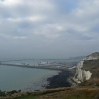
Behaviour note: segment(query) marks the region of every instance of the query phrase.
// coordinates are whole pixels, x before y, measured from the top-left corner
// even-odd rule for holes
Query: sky
[[[70,57],[81,56],[85,56],[90,54],[94,52],[99,52],[99,0],[0,0],[0,59],[7,59],[34,58],[41,59],[39,58],[45,59],[43,58],[50,59],[48,58],[55,59],[65,59]]]

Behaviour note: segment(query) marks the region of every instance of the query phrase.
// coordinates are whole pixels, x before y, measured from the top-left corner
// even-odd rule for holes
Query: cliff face
[[[94,52],[96,53],[92,53],[91,55],[86,56],[83,60],[79,61],[79,64],[78,62],[77,67],[75,75],[73,78],[73,79],[76,83],[80,83],[86,80],[89,80],[91,77],[92,76],[92,72],[88,70],[90,70],[91,69],[87,70],[82,69],[85,61],[90,61],[99,59],[99,53],[98,52]],[[89,68],[90,68],[90,67],[89,66]]]

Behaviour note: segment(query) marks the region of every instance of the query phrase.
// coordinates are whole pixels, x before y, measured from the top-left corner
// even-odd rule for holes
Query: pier
[[[32,66],[28,65],[21,64],[23,65],[19,64],[14,64],[2,63],[0,61],[0,65],[11,66],[13,66],[25,68],[29,68],[42,69],[55,70],[61,71],[65,70],[69,70],[69,69],[65,67],[61,67],[60,65],[60,67],[56,66],[35,66],[35,65],[33,66],[31,65]]]

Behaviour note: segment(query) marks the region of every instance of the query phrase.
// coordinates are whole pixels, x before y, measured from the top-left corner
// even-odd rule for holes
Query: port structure
[[[23,64],[13,64],[9,63],[11,64],[5,63],[0,62],[0,65],[11,66],[13,66],[25,68],[29,68],[42,69],[55,70],[61,71],[66,70],[70,70],[68,68],[59,66],[39,66],[35,65]]]

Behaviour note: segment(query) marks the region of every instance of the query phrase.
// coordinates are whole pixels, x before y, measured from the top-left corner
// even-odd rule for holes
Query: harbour
[[[6,61],[0,62],[0,90],[6,91],[15,90],[30,91],[41,90],[45,89],[45,88],[48,84],[49,80],[46,80],[50,77],[54,77],[53,76],[57,77],[57,75],[61,72],[59,71],[64,71],[68,74],[67,70],[68,66],[64,66],[65,62],[64,64],[65,61],[61,60],[38,60],[40,61],[36,60],[20,60],[16,61]],[[42,64],[44,65],[39,65],[37,64],[42,62],[45,63],[50,63],[50,65],[46,64],[47,65]],[[61,69],[60,67],[61,65]],[[51,84],[50,86],[52,86]]]
[[[35,66],[24,65],[18,64],[20,65],[16,64],[10,64],[4,63],[0,63],[0,65],[11,66],[21,67],[25,68],[29,68],[42,69],[55,70],[59,70],[57,71],[64,70],[70,70],[68,68],[64,67],[52,66],[37,66],[33,65]]]
[[[12,61],[8,62],[10,61],[4,62],[0,62],[0,65],[11,66],[13,66],[25,68],[31,68],[40,69],[55,70],[61,71],[66,70],[70,70],[73,66],[75,69],[75,66],[77,62],[75,61],[71,62],[73,61],[69,61],[57,60],[50,60],[52,61],[48,60],[44,60],[40,61],[40,59],[38,63],[37,59],[35,64],[35,60],[28,60],[28,62],[26,62],[27,60],[24,61],[22,60],[19,61],[15,62],[17,61]],[[32,61],[32,64],[29,62]]]

